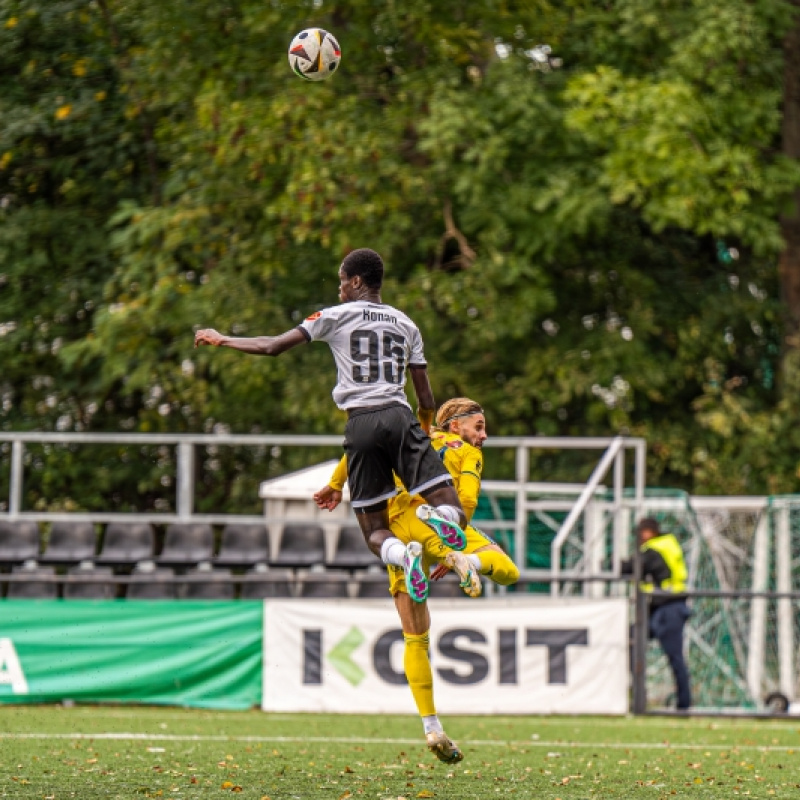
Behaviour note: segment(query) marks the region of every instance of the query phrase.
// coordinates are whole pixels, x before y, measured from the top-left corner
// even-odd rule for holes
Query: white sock
[[[381,558],[384,564],[404,567],[404,556],[406,551],[406,547],[397,537],[390,537],[383,542],[381,549]]]
[[[427,716],[422,716],[422,721],[425,735],[431,732],[443,732],[443,727],[437,715],[431,715]]]
[[[469,554],[465,556],[470,562],[474,566],[479,573],[482,568],[482,564],[480,559],[478,555],[474,554]]]
[[[436,506],[437,513],[443,518],[458,525],[460,520],[461,515],[456,507],[449,505]]]

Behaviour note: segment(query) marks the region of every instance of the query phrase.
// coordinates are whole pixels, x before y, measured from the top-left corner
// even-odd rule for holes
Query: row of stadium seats
[[[151,560],[164,567],[187,568],[208,560],[219,567],[246,567],[261,563],[288,568],[301,568],[319,564],[346,569],[365,568],[376,563],[376,558],[368,549],[357,525],[340,528],[333,558],[326,557],[325,531],[321,526],[312,524],[286,524],[276,554],[271,555],[269,531],[265,524],[227,524],[221,532],[219,551],[215,553],[215,534],[211,525],[200,523],[174,523],[167,526],[160,552],[156,554],[156,536],[153,526],[148,523],[113,522],[106,525],[100,548],[96,525],[88,522],[52,522],[44,548],[38,523],[27,520],[2,520],[0,524],[0,566],[17,565],[31,559],[43,564],[68,566],[89,560],[100,566],[124,567]]]
[[[115,581],[112,567],[97,566],[91,561],[82,562],[58,576],[55,568],[31,560],[12,568],[11,574],[25,580],[6,580],[5,598],[10,599],[50,599],[109,600],[118,598],[135,599],[246,600],[295,597],[314,598],[389,598],[386,569],[378,565],[350,574],[317,566],[307,570],[273,569],[264,564],[259,564],[240,575],[234,575],[230,569],[215,568],[210,562],[203,562],[195,568],[178,576],[173,568],[157,566],[153,561],[140,562],[125,579]],[[431,584],[431,597],[464,597],[453,575]]]

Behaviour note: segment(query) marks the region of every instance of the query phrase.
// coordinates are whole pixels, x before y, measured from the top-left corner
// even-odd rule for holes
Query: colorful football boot
[[[444,564],[452,570],[458,575],[460,583],[460,588],[470,597],[479,597],[482,592],[482,585],[478,571],[467,557],[463,553],[457,552],[449,552],[444,559]]]
[[[418,507],[416,511],[417,517],[434,530],[442,542],[448,547],[454,550],[461,551],[466,547],[467,539],[463,530],[455,523],[440,516],[435,507],[423,504]]]
[[[426,600],[429,590],[429,582],[422,566],[422,558],[423,548],[419,542],[413,541],[407,545],[404,561],[405,584],[409,595],[414,602],[420,603]]]

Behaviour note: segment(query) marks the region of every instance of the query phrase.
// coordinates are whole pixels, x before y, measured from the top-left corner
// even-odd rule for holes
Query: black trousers
[[[649,636],[658,640],[668,660],[675,680],[677,695],[677,706],[678,710],[690,708],[692,701],[689,671],[683,654],[683,633],[685,624],[692,612],[684,600],[679,600],[651,608],[649,620]]]

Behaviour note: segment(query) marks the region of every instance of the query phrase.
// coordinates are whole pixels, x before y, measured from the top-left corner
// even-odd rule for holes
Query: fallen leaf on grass
[[[415,796],[418,798],[431,798],[435,797],[435,792],[428,790],[422,790]]]

